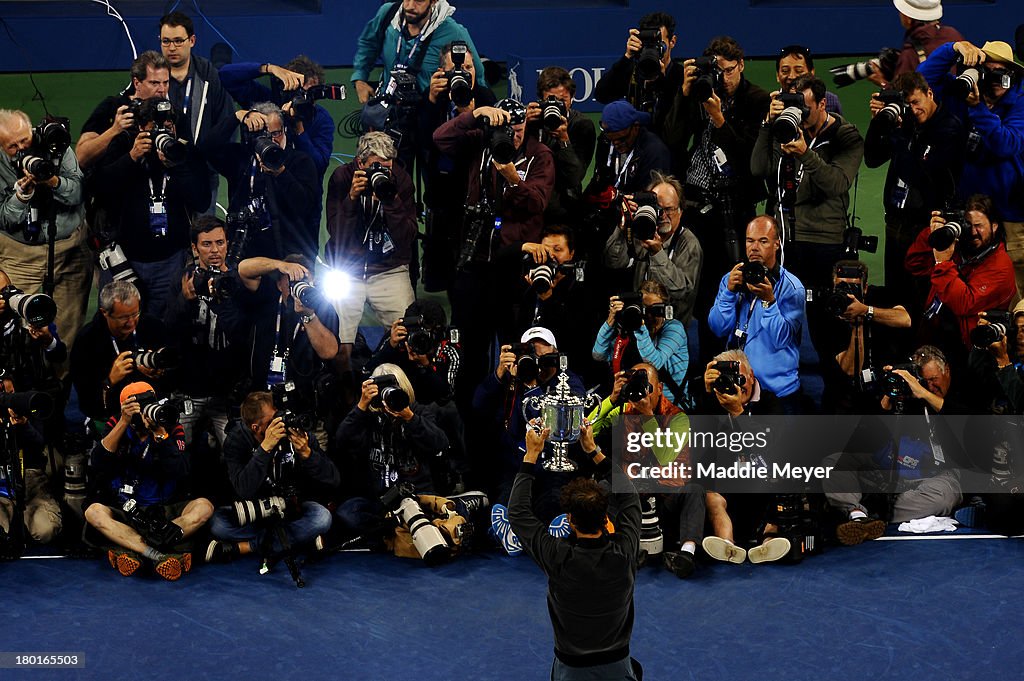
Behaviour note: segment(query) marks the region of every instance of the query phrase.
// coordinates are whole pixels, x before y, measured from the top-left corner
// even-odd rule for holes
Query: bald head
[[[746,231],[746,254],[748,261],[760,261],[769,269],[774,269],[778,262],[778,252],[781,246],[777,224],[774,219],[766,215],[761,215],[756,217],[748,223]]]
[[[30,119],[24,112],[17,110],[0,109],[0,146],[12,159],[19,150],[26,149],[31,145],[32,135]]]

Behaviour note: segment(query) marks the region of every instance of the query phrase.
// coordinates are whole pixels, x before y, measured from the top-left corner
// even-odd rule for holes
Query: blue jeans
[[[294,546],[311,542],[319,535],[327,533],[331,527],[332,517],[330,511],[318,503],[306,501],[301,504],[302,514],[298,519],[284,524],[284,528],[290,543]],[[257,527],[252,524],[239,526],[233,505],[217,509],[211,520],[211,533],[216,539],[224,541],[243,542],[248,541],[251,551],[257,552],[267,530],[263,527]],[[272,549],[277,553],[284,549],[275,535],[272,542]]]
[[[384,507],[378,499],[359,497],[354,497],[340,504],[335,511],[334,516],[339,525],[339,529],[346,535],[360,536],[380,527],[384,514]]]

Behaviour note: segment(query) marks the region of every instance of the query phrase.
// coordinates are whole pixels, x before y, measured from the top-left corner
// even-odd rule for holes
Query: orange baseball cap
[[[137,395],[147,392],[155,392],[154,388],[149,383],[140,381],[131,383],[123,388],[120,394],[120,403],[124,403],[128,398]]]

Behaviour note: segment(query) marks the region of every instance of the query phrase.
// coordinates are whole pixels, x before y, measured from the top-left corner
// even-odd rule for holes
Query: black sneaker
[[[856,519],[852,519],[837,526],[836,531],[837,537],[843,545],[854,545],[879,538],[884,534],[887,525],[883,520],[873,519],[867,516]]]
[[[476,491],[470,491],[459,494],[448,496],[449,500],[455,503],[457,512],[469,521],[472,515],[489,508],[490,504],[488,497],[484,493]]]
[[[665,567],[676,575],[679,579],[684,579],[692,575],[695,569],[694,556],[688,552],[684,551],[675,552],[673,551],[666,551],[662,554]]]
[[[240,551],[238,545],[234,542],[227,542],[211,540],[207,547],[205,554],[205,562],[210,563],[229,563],[236,559],[240,556]]]

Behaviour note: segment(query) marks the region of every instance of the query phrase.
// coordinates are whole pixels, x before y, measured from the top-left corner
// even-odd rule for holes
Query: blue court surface
[[[296,589],[283,567],[260,577],[254,561],[199,568],[176,584],[140,577],[123,578],[101,560],[37,559],[0,564],[3,587],[0,652],[83,652],[85,669],[0,671],[0,679],[128,679],[163,680],[222,679],[511,680],[548,678],[552,649],[543,575],[529,559],[475,554],[433,571],[416,562],[383,555],[345,553],[306,566],[307,588]],[[1022,597],[1024,545],[1018,539],[952,539],[915,541],[878,541],[857,547],[834,548],[799,565],[700,565],[694,579],[683,582],[666,571],[644,568],[638,582],[632,652],[644,665],[646,679],[907,680],[1020,679],[1024,668]]]

